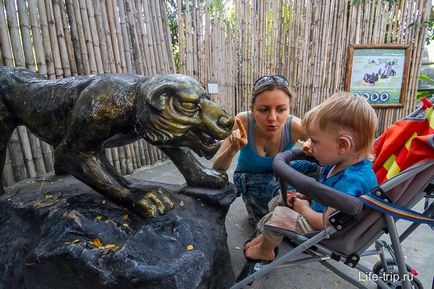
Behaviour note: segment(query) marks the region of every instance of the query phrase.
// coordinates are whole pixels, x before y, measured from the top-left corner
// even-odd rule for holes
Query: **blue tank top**
[[[258,154],[255,147],[256,141],[256,133],[255,126],[254,122],[250,118],[250,112],[247,112],[248,124],[247,135],[248,133],[248,144],[241,149],[239,154],[238,161],[237,170],[253,173],[257,173],[272,172],[272,162],[274,158],[273,156],[269,157],[264,157]],[[286,122],[282,130],[281,143],[281,150],[279,151],[284,151],[293,148],[292,137],[292,132],[291,125],[293,118],[291,114],[289,121]]]

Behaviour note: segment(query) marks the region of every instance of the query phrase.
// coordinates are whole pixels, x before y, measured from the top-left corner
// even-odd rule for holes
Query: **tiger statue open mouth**
[[[174,205],[161,187],[144,192],[136,190],[129,181],[117,173],[105,157],[104,149],[127,144],[142,138],[161,149],[174,163],[186,179],[188,185],[198,187],[223,187],[227,181],[227,174],[203,167],[185,147],[191,149],[200,156],[211,158],[219,148],[219,141],[229,135],[234,122],[232,117],[210,100],[209,96],[198,81],[190,77],[176,74],[145,77],[133,74],[104,74],[93,76],[83,76],[54,80],[49,80],[33,72],[21,68],[0,67],[0,169],[4,167],[7,145],[13,131],[19,125],[24,125],[37,136],[53,146],[56,166],[77,178],[114,202],[132,209],[144,216],[151,216],[164,213]],[[0,177],[0,192],[5,191]]]

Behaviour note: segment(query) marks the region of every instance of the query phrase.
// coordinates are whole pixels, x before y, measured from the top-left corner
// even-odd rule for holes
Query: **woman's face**
[[[252,113],[256,120],[257,129],[261,131],[264,135],[270,137],[275,135],[280,134],[283,127],[289,116],[289,110],[290,100],[288,95],[283,91],[279,89],[272,90],[268,90],[263,92],[257,96],[253,105]]]

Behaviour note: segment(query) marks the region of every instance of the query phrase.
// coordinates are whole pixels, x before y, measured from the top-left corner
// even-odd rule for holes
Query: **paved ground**
[[[310,263],[294,267],[281,269],[269,274],[263,278],[255,282],[250,288],[254,289],[275,288],[283,289],[290,288],[310,289],[329,288],[357,288],[336,275],[318,263]],[[408,263],[412,265],[419,273],[418,277],[422,282],[425,289],[434,288],[434,232],[428,226],[424,225],[418,228],[408,239],[403,242],[404,253]],[[236,276],[241,269],[244,263],[243,253],[241,249],[246,239],[252,234],[253,230],[248,224],[246,218],[247,214],[243,203],[241,199],[237,198],[231,206],[227,215],[226,224],[228,235],[228,245],[231,256],[231,261]],[[176,184],[184,184],[185,180],[172,163],[167,161],[149,168],[141,169],[137,174],[144,177],[145,179]],[[337,264],[337,267],[346,272],[353,278],[358,279],[359,275],[358,271],[350,268],[342,264]],[[371,268],[376,261],[374,257],[362,259],[364,264]],[[408,225],[408,222],[400,221],[398,228],[400,232]],[[376,285],[371,281],[364,282],[364,284],[370,288],[376,288]],[[285,244],[281,249],[281,253],[287,251],[290,247]],[[233,165],[227,173],[232,181]],[[203,159],[203,162],[210,167],[210,162]],[[417,206],[422,208],[422,203]],[[363,274],[362,279],[367,279]],[[387,240],[387,236],[383,239]]]

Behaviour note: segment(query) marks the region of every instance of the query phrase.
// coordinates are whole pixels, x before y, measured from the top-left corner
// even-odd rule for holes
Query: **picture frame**
[[[376,44],[359,45],[351,44],[348,47],[346,72],[345,79],[345,90],[353,94],[364,96],[373,107],[387,108],[394,107],[403,107],[404,105],[407,91],[409,67],[411,54],[411,49],[410,45]]]

